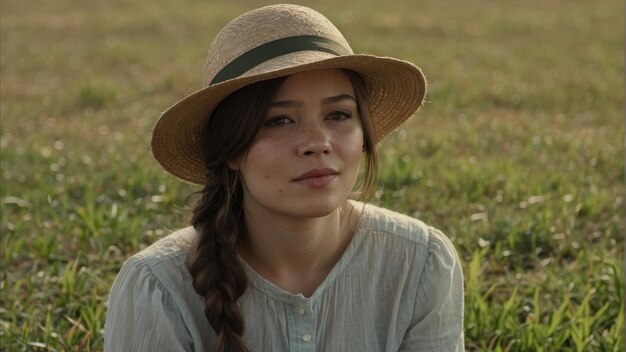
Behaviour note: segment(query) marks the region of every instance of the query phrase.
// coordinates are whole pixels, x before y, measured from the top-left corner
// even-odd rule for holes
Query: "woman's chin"
[[[344,203],[346,199],[317,199],[311,200],[305,199],[294,204],[290,204],[283,210],[288,214],[295,218],[321,218],[329,215],[338,210]]]

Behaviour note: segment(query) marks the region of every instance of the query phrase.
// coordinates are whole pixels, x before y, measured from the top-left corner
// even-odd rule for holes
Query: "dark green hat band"
[[[351,54],[347,49],[338,43],[323,37],[308,35],[283,38],[272,41],[261,45],[246,52],[232,61],[216,74],[210,84],[213,85],[238,77],[254,67],[260,64],[276,57],[294,52],[303,51],[319,51],[333,54],[338,56]]]

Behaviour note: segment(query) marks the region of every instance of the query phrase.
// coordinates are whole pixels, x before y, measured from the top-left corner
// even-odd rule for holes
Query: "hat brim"
[[[426,80],[420,69],[412,63],[393,58],[362,54],[356,55],[319,57],[320,52],[309,55],[301,52],[297,55],[280,57],[253,69],[239,77],[196,91],[164,111],[154,126],[152,140],[152,151],[154,156],[164,169],[185,181],[197,184],[205,184],[207,175],[204,157],[204,140],[202,134],[203,129],[215,107],[226,97],[237,90],[252,83],[289,75],[299,72],[319,69],[342,68],[357,72],[364,80],[368,94],[369,108],[377,141],[381,140],[415,113],[422,104],[426,91]]]

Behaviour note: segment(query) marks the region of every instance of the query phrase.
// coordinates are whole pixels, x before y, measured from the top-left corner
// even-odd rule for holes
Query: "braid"
[[[237,301],[245,292],[248,281],[242,265],[237,258],[238,241],[244,229],[242,218],[241,189],[236,173],[225,167],[216,171],[202,191],[202,196],[193,212],[192,223],[199,235],[199,239],[187,261],[187,267],[193,278],[193,286],[197,293],[205,297],[204,304],[204,312],[211,326],[218,335],[216,352],[249,352],[241,337],[244,330],[244,320]]]
[[[191,222],[198,234],[198,240],[187,259],[186,265],[193,279],[193,287],[198,294],[204,297],[204,313],[210,325],[218,336],[216,352],[249,352],[242,338],[244,330],[244,318],[237,302],[247,288],[248,280],[243,267],[237,257],[240,238],[246,233],[243,215],[243,188],[237,172],[228,168],[228,162],[244,154],[252,143],[265,118],[265,114],[274,94],[285,78],[278,78],[253,84],[238,90],[227,97],[219,104],[208,119],[208,123],[204,126],[205,152],[205,161],[207,172],[207,182],[193,211]]]
[[[287,77],[281,77],[254,83],[238,90],[227,97],[219,104],[208,119],[204,134],[205,144],[205,160],[207,171],[207,182],[193,211],[191,222],[198,234],[198,239],[187,260],[186,265],[193,279],[193,287],[198,294],[204,297],[204,313],[209,323],[218,336],[216,352],[250,352],[242,338],[244,330],[244,318],[237,302],[246,290],[248,282],[244,269],[237,256],[240,239],[246,232],[243,214],[243,188],[237,172],[228,168],[228,162],[246,153],[265,119],[265,114],[278,89]],[[366,138],[367,167],[364,185],[366,191],[372,188],[374,171],[376,165],[375,138],[367,107],[367,95],[365,83],[356,73],[344,70],[349,76],[355,88],[356,96],[364,122],[363,127]]]

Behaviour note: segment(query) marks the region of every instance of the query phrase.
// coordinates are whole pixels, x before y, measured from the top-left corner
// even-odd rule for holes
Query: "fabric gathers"
[[[464,351],[463,328],[463,290],[463,275],[458,256],[452,243],[438,230],[410,217],[371,205],[366,205],[351,243],[341,258],[311,297],[286,292],[262,277],[241,259],[251,284],[239,301],[245,318],[244,341],[254,351]],[[197,233],[191,226],[172,233],[126,261],[116,279],[110,294],[105,329],[105,351],[213,351],[217,337],[203,314],[203,298],[194,291],[191,277],[184,264]]]

